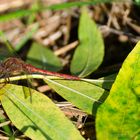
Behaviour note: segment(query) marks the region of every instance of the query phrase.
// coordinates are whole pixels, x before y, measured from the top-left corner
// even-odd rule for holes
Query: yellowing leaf
[[[134,49],[132,51],[128,56],[124,62],[122,68],[121,68],[114,84],[107,99],[99,108],[97,112],[96,121],[96,125],[97,139],[100,140],[106,139],[107,140],[130,140],[135,139],[139,140],[140,138],[140,42],[138,42]]]

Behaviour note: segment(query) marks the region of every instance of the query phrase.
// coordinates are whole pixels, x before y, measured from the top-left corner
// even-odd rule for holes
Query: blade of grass
[[[73,7],[79,6],[94,5],[102,3],[108,3],[114,1],[121,1],[119,0],[111,0],[113,1],[107,0],[97,0],[95,1],[76,2],[70,2],[58,4],[53,5],[46,7],[42,7],[31,9],[25,9],[19,10],[5,14],[0,16],[0,22],[8,21],[14,19],[16,19],[31,15],[32,14],[46,10],[61,10]]]
[[[15,49],[17,51],[19,51],[24,44],[33,36],[38,29],[39,25],[37,22],[36,24],[34,24],[30,30],[26,33],[25,34],[24,36],[16,46]]]
[[[12,136],[12,132],[9,126],[8,125],[4,125],[3,127],[2,125],[2,128],[4,131],[8,136]],[[2,123],[6,122],[6,119],[3,114],[0,114],[0,123]]]

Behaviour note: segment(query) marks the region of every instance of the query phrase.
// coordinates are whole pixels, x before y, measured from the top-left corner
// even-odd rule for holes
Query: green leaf
[[[58,79],[60,80],[51,80],[46,77],[45,80],[46,83],[60,95],[64,98],[72,103],[79,108],[80,108],[84,111],[90,114],[91,114],[95,115],[97,107],[103,102],[108,95],[108,92],[101,88],[90,83],[82,81],[66,80]]]
[[[27,55],[27,62],[39,68],[48,69],[46,70],[55,71],[59,71],[62,67],[60,60],[56,57],[52,51],[47,48],[46,48],[41,45],[37,43],[33,43]]]
[[[71,67],[71,72],[75,75],[79,75],[80,77],[84,77],[90,74],[98,68],[102,62],[104,54],[104,45],[102,37],[100,32],[96,26],[96,25],[93,20],[92,20],[88,14],[88,12],[84,9],[82,9],[82,13],[80,18],[79,29],[78,33],[79,37],[80,43],[76,50],[74,54],[74,56],[72,60]]]
[[[106,139],[109,140],[130,140],[135,139],[139,140],[140,138],[140,42],[138,42],[134,49],[132,51],[128,56],[124,62],[122,68],[121,68],[117,77],[111,89],[110,94],[107,99],[99,108],[97,112],[96,121],[96,125],[97,139],[100,140]]]
[[[79,133],[74,126],[65,116],[55,105],[51,100],[44,95],[34,90],[31,90],[32,94],[32,97],[28,96],[26,99],[24,96],[23,87],[21,86],[14,85],[10,84],[6,84],[0,91],[1,96],[0,96],[2,104],[2,105],[8,116],[14,125],[27,136],[31,138],[31,139],[35,139],[44,140],[49,139],[64,140],[68,139],[81,140],[83,139],[81,135]],[[30,102],[30,98],[32,98],[32,102]]]
[[[135,0],[135,3],[138,5],[140,5],[140,0]]]

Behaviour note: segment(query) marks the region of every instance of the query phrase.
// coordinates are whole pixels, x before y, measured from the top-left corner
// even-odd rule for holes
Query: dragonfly
[[[26,63],[22,60],[19,58],[14,57],[10,57],[8,58],[4,61],[0,63],[0,71],[1,77],[3,77],[7,75],[8,73],[9,77],[11,75],[16,75],[18,73],[23,73],[23,72],[31,74],[32,73],[44,74],[46,75],[59,77],[64,79],[73,80],[80,80],[80,77],[64,74],[50,71],[41,69],[34,66],[30,64]]]

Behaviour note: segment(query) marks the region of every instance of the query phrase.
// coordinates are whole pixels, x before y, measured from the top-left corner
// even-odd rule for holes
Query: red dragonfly
[[[29,73],[37,73],[49,75],[54,76],[60,77],[65,79],[74,80],[80,80],[80,78],[78,77],[65,74],[57,73],[58,72],[53,72],[45,70],[40,69],[35,67],[30,64],[25,63],[25,62],[18,58],[14,57],[11,57],[7,58],[4,62],[0,63],[0,71],[1,77],[2,77],[8,74],[8,76],[10,75],[14,75],[16,73],[24,73],[22,72]]]

